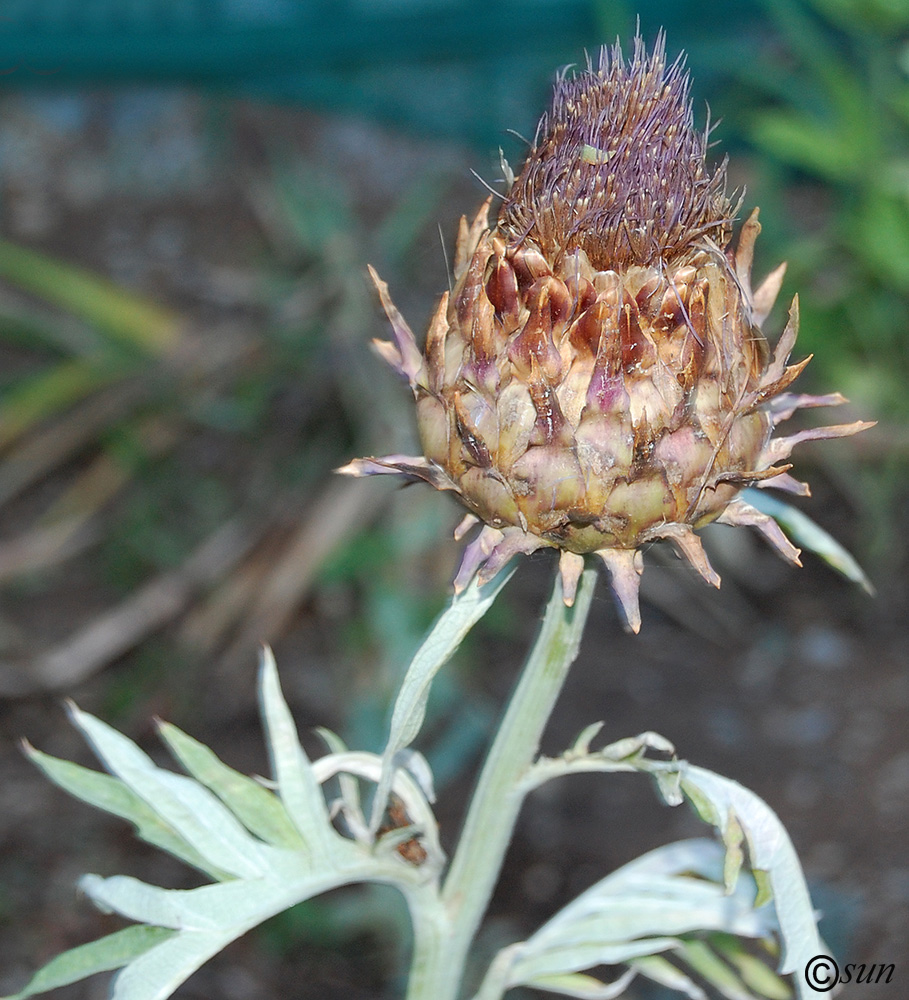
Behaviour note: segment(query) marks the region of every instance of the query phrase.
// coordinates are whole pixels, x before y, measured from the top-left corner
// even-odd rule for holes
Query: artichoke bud
[[[755,208],[733,242],[735,207],[726,194],[726,166],[708,167],[709,130],[695,130],[687,75],[680,59],[667,66],[663,37],[649,55],[639,37],[628,62],[617,45],[576,77],[559,76],[550,111],[540,122],[530,154],[491,223],[489,199],[471,222],[462,219],[457,239],[453,288],[432,319],[423,354],[379,278],[372,272],[396,339],[378,344],[381,355],[408,379],[415,397],[423,456],[357,460],[341,470],[349,474],[398,473],[454,492],[470,513],[458,534],[477,521],[484,525],[467,548],[454,585],[459,590],[474,576],[489,580],[512,556],[545,547],[559,548],[565,600],[571,604],[586,554],[593,553],[605,564],[628,628],[639,630],[638,588],[643,544],[666,538],[707,582],[720,585],[694,530],[714,520],[757,527],[786,559],[797,564],[799,555],[774,522],[738,497],[748,484],[807,493],[780,462],[801,439],[849,435],[870,425],[858,422],[773,439],[774,426],[801,407],[843,402],[842,396],[798,397],[785,391],[807,362],[788,365],[798,326],[797,301],[773,353],[760,327],[779,292],[784,268],[777,268],[755,292],[750,285],[754,243],[760,229]]]

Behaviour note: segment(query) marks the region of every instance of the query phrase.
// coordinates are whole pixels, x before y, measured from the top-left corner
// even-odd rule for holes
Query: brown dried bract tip
[[[643,545],[666,539],[707,583],[720,585],[695,531],[712,520],[755,527],[791,563],[800,555],[772,519],[752,507],[739,495],[748,484],[805,493],[785,463],[795,445],[806,439],[849,435],[870,425],[860,423],[818,428],[775,439],[774,428],[800,408],[844,402],[838,394],[812,397],[786,391],[808,361],[788,364],[798,329],[797,301],[773,352],[761,329],[780,289],[784,269],[778,268],[753,292],[751,272],[759,223],[754,209],[733,247],[724,165],[712,170],[706,164],[708,133],[694,130],[686,76],[679,59],[667,67],[662,36],[649,57],[639,38],[627,64],[617,46],[575,78],[559,77],[551,112],[541,121],[534,147],[491,228],[488,203],[458,230],[452,291],[440,300],[422,352],[378,276],[373,275],[395,339],[377,344],[383,358],[408,381],[414,394],[423,455],[358,459],[340,471],[354,475],[394,473],[453,492],[470,512],[458,529],[458,538],[480,526],[465,550],[454,589],[489,579],[514,556],[546,547],[559,549],[564,598],[572,603],[586,554],[596,554],[607,570],[627,627],[640,628],[638,597]]]
[[[682,56],[667,67],[662,33],[649,57],[640,38],[635,39],[633,57],[626,64],[619,46],[601,51],[599,64],[572,78],[562,74],[556,84],[551,110],[540,122],[534,146],[499,216],[499,228],[515,240],[531,239],[549,259],[581,248],[596,268],[605,269],[635,264],[644,266],[677,257],[708,239],[721,246],[728,244],[733,208],[726,196],[726,162],[712,171],[706,164],[709,130],[695,131],[688,79]]]

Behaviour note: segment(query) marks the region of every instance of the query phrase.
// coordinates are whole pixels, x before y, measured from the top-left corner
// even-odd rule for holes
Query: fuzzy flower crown
[[[772,487],[804,495],[809,488],[789,475],[786,459],[803,440],[851,435],[872,425],[864,422],[815,428],[776,438],[773,430],[800,408],[840,404],[844,397],[799,395],[786,391],[810,359],[788,365],[798,330],[797,299],[773,352],[761,329],[780,290],[785,267],[780,266],[754,291],[750,274],[759,225],[755,208],[732,246],[733,207],[726,194],[725,162],[711,171],[707,164],[709,130],[696,131],[683,61],[667,65],[662,35],[649,55],[639,37],[627,62],[617,44],[575,77],[559,76],[550,111],[540,122],[530,154],[491,224],[489,199],[471,223],[462,218],[456,242],[452,291],[441,297],[421,352],[382,280],[371,270],[395,340],[374,342],[381,356],[411,384],[423,455],[357,459],[339,471],[351,475],[396,474],[453,492],[469,512],[455,534],[459,538],[482,522],[478,535],[467,546],[454,585],[458,591],[476,574],[485,582],[516,554],[558,548],[565,601],[572,604],[586,553],[603,560],[628,628],[640,629],[638,597],[643,545],[668,539],[708,583],[720,585],[695,531],[711,521],[757,527],[785,559],[798,565],[799,553],[775,523],[740,497],[745,486]]]
[[[550,258],[580,247],[594,267],[602,270],[633,265],[647,266],[678,257],[707,238],[722,246],[729,242],[733,208],[726,196],[726,161],[711,173],[706,164],[709,130],[696,132],[682,57],[667,67],[662,35],[650,58],[638,38],[631,61],[626,63],[619,48],[602,50],[598,67],[571,79],[563,72],[556,81],[551,111],[540,120],[532,150],[499,215],[499,227],[516,241],[531,240]]]

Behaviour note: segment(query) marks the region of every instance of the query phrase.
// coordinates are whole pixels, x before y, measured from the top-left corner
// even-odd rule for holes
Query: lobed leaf
[[[703,979],[710,983],[726,1000],[762,1000],[770,998],[785,1000],[793,995],[787,984],[763,962],[751,955],[747,957],[754,963],[756,976],[743,976],[736,967],[736,956],[747,955],[738,940],[724,935],[712,935],[706,940],[694,938],[682,941],[673,954]]]
[[[235,817],[211,792],[194,780],[160,768],[132,741],[98,719],[71,705],[70,712],[73,720],[89,741],[104,764],[148,805],[169,826],[209,863],[235,876],[253,878],[261,874],[264,868],[263,844],[250,835]]]
[[[390,831],[374,843],[367,830],[360,831],[363,839],[379,858],[385,848],[408,839],[418,833],[428,856],[421,867],[422,877],[412,872],[419,882],[435,879],[444,865],[446,857],[439,840],[438,825],[429,803],[425,787],[407,768],[401,767],[393,772],[390,791],[394,792],[401,801],[410,820],[407,827]],[[375,754],[362,751],[346,751],[327,755],[314,762],[313,771],[319,781],[323,782],[332,777],[356,776],[378,784],[382,773],[382,758]],[[352,801],[344,803],[356,816],[359,805],[358,793]],[[345,792],[342,784],[342,800]]]
[[[825,951],[818,933],[816,919],[801,866],[788,834],[777,816],[761,798],[738,783],[702,768],[685,763],[682,767],[682,788],[702,817],[719,829],[723,837],[744,835],[748,846],[751,865],[755,872],[765,872],[773,897],[783,949],[780,971],[785,974],[800,973],[812,957]],[[795,978],[799,998],[816,993],[798,974]]]
[[[395,773],[393,786],[414,825],[396,829],[376,842],[357,843],[336,833],[331,825],[320,783],[338,774],[378,782],[383,761],[377,755],[344,751],[330,754],[311,764],[303,751],[279,687],[273,660],[266,653],[260,678],[262,706],[280,797],[222,763],[211,750],[170,725],[161,724],[163,739],[192,776],[184,776],[159,768],[137,745],[99,720],[71,706],[69,713],[113,775],[99,773],[27,748],[32,759],[55,782],[78,797],[132,821],[147,840],[206,871],[219,881],[188,890],[167,890],[127,876],[84,876],[79,886],[99,908],[137,922],[137,926],[59,956],[38,973],[15,1000],[19,1000],[102,971],[119,970],[111,995],[118,1000],[164,1000],[212,955],[262,921],[302,901],[351,882],[375,881],[396,886],[407,895],[416,919],[433,920],[441,910],[435,881],[445,858],[438,841],[437,825],[420,782],[429,782],[428,769],[415,759],[411,763],[415,776],[403,769]],[[419,835],[427,850],[423,863],[407,862],[395,849],[400,840]]]
[[[196,971],[205,963],[239,935],[209,931],[189,934],[183,933],[172,936],[125,966],[115,977],[111,985],[110,1000],[165,1000]]]
[[[44,753],[25,743],[24,748],[29,758],[51,781],[76,798],[133,824],[137,835],[146,842],[161,849],[214,878],[219,879],[229,877],[229,873],[210,864],[132,790],[118,778]]]
[[[739,947],[727,955],[728,959],[733,963],[743,982],[762,998],[766,997],[770,1000],[786,1000],[791,996],[791,992],[786,983],[769,968],[767,964],[757,957],[748,953]]]
[[[673,952],[684,962],[691,942],[682,936],[718,932],[753,938],[767,937],[778,927],[772,907],[754,908],[755,882],[742,877],[730,894],[723,883],[725,851],[716,841],[701,839],[674,844],[652,851],[601,880],[562,909],[527,940],[503,950],[491,967],[487,980],[477,997],[483,1000],[499,996],[505,989],[519,985],[556,990],[556,983],[572,984],[581,992],[562,991],[571,996],[611,996],[613,986],[585,976],[576,981],[570,977],[597,966],[623,964],[664,984],[672,983],[692,997],[704,995],[687,974],[664,959],[653,963],[656,954]],[[739,992],[725,994],[731,997],[751,998],[740,979],[728,967],[719,981]],[[690,957],[711,980],[706,952],[695,950]],[[713,968],[720,960],[713,956]]]
[[[314,872],[303,855],[286,854],[282,858],[277,852],[265,877],[210,884],[187,890],[164,889],[127,876],[102,877],[88,874],[80,880],[80,886],[99,908],[116,913],[130,920],[187,932],[230,931],[236,936],[282,909],[349,881],[350,872],[329,858],[321,870]]]
[[[589,745],[603,723],[597,723],[585,728],[570,749],[558,758],[542,757],[533,764],[522,783],[523,790],[529,791],[552,779],[571,773],[586,772],[642,772],[650,774],[656,781],[663,797],[667,803],[674,805],[682,801],[679,785],[679,766],[677,761],[656,759],[647,756],[649,749],[674,757],[675,749],[671,742],[657,733],[649,731],[634,737],[623,738],[596,751],[589,751]]]
[[[661,956],[655,955],[634,960],[631,964],[636,971],[655,982],[678,992],[683,993],[692,1000],[708,1000],[707,993],[683,971]]]

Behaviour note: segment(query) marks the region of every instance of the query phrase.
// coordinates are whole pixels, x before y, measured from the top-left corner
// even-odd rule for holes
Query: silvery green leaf
[[[759,1000],[770,997],[782,1000],[791,996],[791,990],[766,964],[753,956],[748,955],[760,969],[764,979],[764,988],[753,992],[731,964],[732,952],[725,946],[727,941],[733,943],[738,954],[745,954],[738,942],[732,938],[721,939],[715,935],[703,940],[694,938],[683,941],[674,951],[679,960],[692,969],[702,979],[710,983],[727,1000]]]
[[[211,884],[188,890],[164,889],[127,876],[102,877],[87,874],[80,881],[80,886],[97,906],[133,921],[184,931],[228,931],[238,934],[287,907],[349,880],[351,872],[330,863],[316,873],[312,871],[303,855],[290,855],[276,859],[266,876],[250,880],[243,879]]]
[[[425,756],[421,753],[412,749],[405,749],[398,752],[395,757],[399,767],[405,770],[415,779],[427,801],[432,804],[436,800],[432,770]]]
[[[229,877],[229,873],[210,864],[123,782],[116,777],[56,758],[37,750],[26,744],[25,749],[29,757],[49,779],[76,798],[134,824],[139,837],[216,879]]]
[[[654,750],[675,757],[675,748],[671,741],[652,731],[647,731],[632,737],[626,737],[604,747],[598,753],[607,759],[618,760],[623,760],[643,755],[647,750]]]
[[[559,976],[541,977],[533,981],[530,985],[538,989],[584,1000],[612,1000],[624,993],[637,973],[630,968],[612,983],[605,983],[591,976],[580,974],[571,974]]]
[[[606,984],[592,976],[573,971],[544,971],[534,976],[530,968],[521,964],[529,943],[521,942],[502,948],[490,965],[479,989],[471,1000],[499,1000],[511,988],[517,986],[531,986],[551,992],[560,992],[567,996],[598,997],[603,989],[614,990],[619,983],[622,990],[634,977],[635,973],[632,969],[623,973],[615,983]],[[615,948],[613,955],[616,963],[628,961],[640,955],[650,954],[655,949],[659,949],[661,942],[654,940],[644,942],[628,942]],[[662,943],[667,949],[676,943],[672,938]],[[523,974],[525,969],[530,973],[526,978]],[[619,995],[607,992],[606,996]]]
[[[743,832],[748,844],[750,860],[754,870],[766,872],[771,888],[783,946],[780,971],[785,974],[800,973],[811,958],[824,951],[804,875],[788,834],[777,816],[763,800],[736,782],[690,764],[683,764],[682,786],[704,819],[716,826],[724,836]],[[795,975],[799,997],[811,996],[815,993],[800,975]]]
[[[718,843],[704,839],[677,843],[652,851],[595,884],[558,912],[528,940],[503,950],[492,964],[485,989],[477,997],[496,997],[495,984],[500,982],[504,988],[517,985],[539,985],[541,980],[575,974],[602,964],[628,964],[645,971],[637,960],[684,946],[683,934],[718,932],[754,938],[765,938],[777,928],[773,908],[754,909],[755,883],[744,876],[730,895],[723,885],[724,851]],[[677,969],[670,973],[660,964],[654,967],[661,976],[670,976],[688,990],[690,979]]]
[[[570,903],[528,940],[527,944],[535,950],[549,954],[569,948],[579,952],[594,951],[604,944],[636,940],[647,936],[673,937],[697,931],[720,930],[751,937],[759,937],[767,931],[767,919],[761,912],[752,910],[744,894],[726,895],[722,885],[679,876],[670,878],[643,880],[638,884],[628,884],[616,892],[609,891],[599,892],[599,884]],[[589,963],[576,966],[575,970],[589,967]]]
[[[169,723],[160,723],[159,733],[175,757],[191,776],[211,790],[246,827],[255,836],[276,846],[298,849],[304,845],[299,834],[289,819],[279,799],[259,782],[235,770],[222,762],[211,749]]]
[[[79,884],[100,909],[178,932],[125,965],[114,982],[112,997],[118,1000],[163,1000],[215,953],[259,923],[297,903],[351,882],[375,879],[407,888],[403,864],[390,865],[368,855],[350,842],[340,842],[333,858],[326,858],[318,870],[313,870],[306,853],[267,849],[272,863],[263,878],[207,885],[193,890],[166,890],[122,875],[106,879],[86,875]]]
[[[375,830],[379,825],[390,788],[391,776],[396,766],[396,754],[408,746],[415,738],[423,723],[432,682],[436,674],[454,653],[470,630],[484,615],[514,572],[514,566],[505,568],[489,582],[479,587],[475,577],[460,594],[454,595],[420,647],[408,667],[394,706],[387,743],[383,755],[383,772],[375,797],[370,826]]]
[[[165,1000],[196,971],[207,961],[229,944],[237,935],[225,932],[208,931],[174,935],[123,968],[115,977],[111,985],[110,1000]]]
[[[441,911],[436,882],[444,859],[433,814],[418,782],[405,770],[394,775],[393,790],[399,796],[413,825],[377,842],[360,844],[335,832],[329,822],[320,783],[334,776],[378,782],[383,764],[378,755],[346,751],[330,754],[311,765],[303,751],[278,685],[273,662],[267,656],[261,675],[262,708],[282,799],[224,765],[210,750],[173,727],[162,726],[162,735],[192,778],[158,768],[134,743],[96,719],[74,708],[71,715],[115,776],[96,773],[28,749],[38,765],[65,789],[151,830],[149,838],[205,869],[222,881],[189,890],[166,890],[126,876],[84,876],[80,886],[99,908],[145,924],[60,956],[33,979],[18,1000],[101,971],[121,968],[111,995],[118,1000],[163,1000],[212,955],[257,924],[302,901],[349,883],[373,881],[398,886],[407,897],[416,920],[437,920]],[[427,852],[425,863],[412,863],[395,852],[394,837],[419,837]],[[283,800],[295,813],[295,824],[284,813]],[[320,849],[314,865],[313,847]]]
[[[760,958],[747,952],[738,941],[731,940],[717,945],[717,949],[737,972],[743,982],[758,996],[770,1000],[788,1000],[793,994],[787,983],[783,980]],[[822,950],[827,954],[827,949],[822,946]]]
[[[635,960],[631,964],[636,971],[655,982],[674,990],[683,993],[692,1000],[708,1000],[707,995],[701,987],[691,979],[688,975],[661,956],[651,956]]]
[[[169,826],[210,864],[239,877],[253,878],[261,874],[263,869],[262,847],[212,793],[194,780],[160,768],[133,742],[105,723],[71,705],[70,714],[106,767],[136,793]]]
[[[266,647],[262,652],[260,668],[260,701],[278,794],[293,823],[314,855],[321,856],[330,851],[332,841],[335,837],[320,784],[313,774],[311,764],[301,745],[293,718],[281,692],[276,665],[271,650]]]
[[[723,846],[715,840],[705,837],[673,842],[650,851],[627,863],[606,877],[599,884],[617,892],[619,888],[645,884],[648,880],[688,873],[717,883],[722,881],[725,852]]]
[[[876,590],[855,558],[832,536],[801,511],[763,490],[751,487],[743,491],[743,497],[750,505],[773,518],[794,542],[817,555],[843,576],[862,587],[867,593],[873,596]]]
[[[653,937],[642,940],[625,941],[618,943],[599,943],[592,941],[551,948],[545,952],[529,952],[521,955],[513,964],[508,981],[509,987],[521,985],[528,986],[537,984],[539,980],[605,965],[615,965],[628,963],[637,958],[673,948],[679,941],[675,938]],[[532,938],[524,944],[532,947]]]
[[[75,983],[96,974],[121,968],[172,936],[174,932],[166,928],[142,926],[131,926],[105,937],[74,948],[55,957],[36,973],[21,991],[2,1000],[21,1000],[54,989]]]
[[[754,995],[746,989],[737,975],[711,948],[703,939],[692,939],[680,943],[676,951],[679,958],[702,978],[708,981],[728,1000],[755,1000]]]
[[[529,769],[521,785],[522,790],[527,792],[551,780],[571,773],[590,772],[643,772],[655,777],[664,798],[669,804],[678,804],[682,798],[679,790],[678,761],[654,759],[646,755],[651,750],[672,756],[676,753],[673,744],[659,734],[648,731],[633,737],[623,738],[596,751],[589,751],[589,743],[602,724],[597,723],[582,732],[573,746],[558,758],[541,757]]]
[[[361,803],[359,782],[350,774],[341,770],[337,774],[341,794],[338,800],[330,803],[330,814],[334,817],[341,812],[349,832],[359,843],[370,844],[373,838],[366,822]],[[316,731],[334,754],[347,753],[347,747],[338,735],[324,727],[318,727]]]

